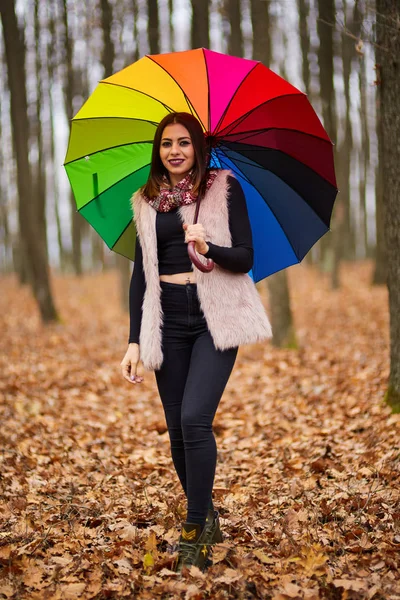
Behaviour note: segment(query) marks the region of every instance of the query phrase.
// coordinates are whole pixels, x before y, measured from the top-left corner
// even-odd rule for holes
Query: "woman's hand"
[[[209,249],[209,247],[205,240],[205,229],[201,224],[197,223],[192,225],[184,224],[183,228],[185,231],[185,242],[187,243],[191,241],[195,241],[195,248],[198,253],[203,255],[207,253]]]
[[[137,369],[140,358],[140,352],[139,345],[135,343],[130,343],[127,351],[120,365],[122,370],[122,374],[125,379],[131,383],[140,383],[144,380],[142,376],[137,375]]]

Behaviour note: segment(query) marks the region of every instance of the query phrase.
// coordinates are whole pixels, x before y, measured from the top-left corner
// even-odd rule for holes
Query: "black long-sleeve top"
[[[222,247],[207,241],[210,250],[203,256],[211,259],[222,268],[235,272],[247,273],[253,267],[253,249],[251,228],[244,194],[240,183],[233,176],[228,176],[228,201],[229,225],[232,241],[232,247]],[[185,241],[185,234],[179,217],[178,208],[166,213],[159,212],[156,216],[156,228],[159,275],[189,272],[194,268],[189,258]],[[130,326],[129,343],[139,343],[139,337],[141,324],[143,299],[146,285],[143,264],[142,249],[138,237],[136,238],[135,261],[131,279],[129,296],[130,316]],[[200,223],[201,221],[201,205],[200,207]]]

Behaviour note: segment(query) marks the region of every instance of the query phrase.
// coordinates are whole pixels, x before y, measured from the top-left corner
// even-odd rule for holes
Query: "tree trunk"
[[[160,52],[159,38],[160,40],[159,23],[158,0],[147,0],[148,12],[148,37],[150,50],[150,54],[159,54]]]
[[[40,31],[39,14],[39,0],[35,0],[34,9],[35,54],[36,52],[35,63],[35,71],[37,91],[36,108],[36,126],[38,150],[38,157],[36,177],[35,195],[37,199],[37,211],[40,234],[46,253],[46,257],[48,262],[47,223],[46,212],[46,179],[45,166],[43,125],[41,115],[41,110],[44,102],[43,85],[44,75],[42,71],[42,64]]]
[[[256,0],[251,0],[250,6],[251,12],[251,18],[253,34],[253,49],[252,56],[253,60],[261,61],[265,66],[269,67],[271,63],[271,33],[270,26],[269,3]]]
[[[267,280],[270,302],[270,312],[271,324],[273,333],[272,344],[277,347],[286,347],[297,348],[297,344],[290,304],[290,299],[286,271],[283,270],[268,277]]]
[[[336,118],[336,107],[333,80],[333,59],[334,55],[333,40],[333,28],[325,22],[330,24],[335,22],[335,9],[334,0],[318,0],[318,12],[317,29],[319,40],[318,58],[320,87],[320,94],[322,105],[322,118],[325,129],[333,142],[336,142],[337,129]],[[340,237],[339,233],[340,222],[335,213],[343,214],[343,203],[339,194],[336,200],[332,218],[333,227],[331,233],[323,236],[318,245],[321,251],[320,268],[325,271],[330,269],[333,248],[340,245]],[[338,271],[332,277],[338,279]]]
[[[113,71],[113,62],[115,54],[115,49],[113,41],[111,37],[111,31],[110,24],[112,21],[112,9],[108,0],[101,0],[103,33],[103,42],[104,46],[103,55],[104,77],[110,76]],[[130,263],[129,259],[120,255],[116,255],[116,264],[120,274],[121,301],[123,310],[128,310],[129,294],[129,282],[130,272],[129,267]],[[150,21],[150,13],[156,11],[157,15],[152,15],[152,23],[156,32],[158,37],[158,7],[156,1],[154,6],[151,7],[149,2],[149,23]],[[98,244],[96,244],[97,253],[101,255],[104,266],[104,244],[100,239]],[[151,46],[151,37],[150,33],[151,28],[149,24],[149,40]],[[155,45],[150,50],[151,53],[155,53]],[[93,255],[95,250],[93,247]]]
[[[59,206],[60,201],[59,196],[59,191],[57,175],[57,170],[55,167],[56,162],[55,139],[53,101],[51,85],[49,85],[47,91],[47,100],[49,108],[49,115],[50,131],[49,135],[50,143],[50,158],[52,178],[52,188],[54,200],[54,208],[57,232],[57,238],[59,253],[59,268],[63,273],[67,266],[67,254],[64,247],[62,236],[62,230]],[[57,46],[57,38],[55,29],[56,25],[55,21],[54,12],[52,11],[49,17],[48,26],[49,30],[50,42],[47,46],[47,75],[48,81],[53,82],[55,73],[57,69],[57,53],[53,51]]]
[[[230,31],[228,43],[228,54],[239,57],[243,57],[243,39],[241,27],[241,0],[225,0],[225,9],[230,25]]]
[[[310,60],[309,56],[310,50],[310,33],[308,27],[307,21],[309,14],[309,7],[308,0],[297,0],[299,19],[299,24],[300,42],[302,58],[302,77],[304,85],[304,91],[309,97],[310,93],[310,82],[311,78],[310,67]]]
[[[8,83],[10,91],[12,131],[17,165],[18,210],[21,239],[23,242],[28,266],[30,282],[43,322],[58,320],[51,292],[46,252],[38,224],[35,199],[32,193],[32,181],[27,134],[28,129],[27,100],[25,78],[25,44],[23,34],[19,29],[13,0],[3,0],[1,7],[4,43],[7,65]]]
[[[361,138],[361,148],[359,154],[360,182],[359,199],[361,216],[361,224],[364,248],[365,248],[365,256],[369,257],[368,227],[367,218],[368,213],[366,195],[367,181],[370,159],[370,143],[367,112],[367,90],[366,67],[366,59],[365,55],[361,55],[359,61],[359,79],[360,101]]]
[[[103,33],[103,45],[102,62],[104,69],[104,78],[111,76],[113,72],[113,66],[115,55],[115,51],[113,42],[111,36],[112,13],[112,9],[108,0],[100,0],[101,12],[101,21]]]
[[[272,343],[276,346],[295,346],[296,344],[291,311],[289,291],[286,270],[283,270],[268,277],[266,281],[271,309],[270,319],[273,332],[273,336]],[[251,2],[251,13],[253,32],[253,59],[262,61],[266,66],[270,65],[271,57],[271,26],[268,3],[264,3],[256,0]],[[285,56],[282,52],[281,56]]]
[[[69,26],[67,0],[62,0],[64,39],[65,58],[66,70],[66,76],[63,83],[64,91],[64,98],[66,111],[68,120],[71,121],[73,117],[73,102],[75,91],[75,75],[72,62],[72,43]],[[75,201],[71,189],[69,192],[69,199],[71,210],[72,238],[72,248],[73,264],[74,270],[77,275],[82,275],[82,218],[77,210]]]
[[[168,0],[168,4],[169,24],[169,29],[170,47],[170,51],[173,52],[175,51],[175,34],[173,20],[173,15],[174,9],[173,4],[173,0]],[[208,45],[207,48],[209,47]]]
[[[138,23],[138,0],[132,0],[133,25],[133,37],[135,42],[134,61],[135,61],[139,60],[140,56],[139,40]]]
[[[205,47],[203,48],[210,48],[209,27],[209,0],[191,0],[192,8],[191,35],[191,45],[192,49]]]
[[[400,87],[400,71],[399,67],[400,45],[400,6],[397,0],[377,0],[377,58],[380,65],[381,83],[381,109],[383,165],[382,164],[383,187],[384,221],[388,270],[387,279],[389,294],[390,332],[390,368],[389,383],[385,398],[386,402],[391,406],[394,412],[400,412],[400,213],[399,209],[400,189],[400,114],[399,109]]]
[[[373,285],[379,285],[388,283],[386,243],[385,240],[384,212],[383,171],[385,157],[383,153],[383,137],[381,107],[382,102],[380,81],[381,75],[381,68],[377,65],[376,75],[378,84],[376,87],[376,116],[377,142],[378,162],[375,175],[375,211],[376,233],[376,250],[375,267],[372,280]]]

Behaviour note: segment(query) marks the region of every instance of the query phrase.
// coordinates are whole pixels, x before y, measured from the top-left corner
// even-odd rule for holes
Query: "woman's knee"
[[[198,434],[202,435],[206,432],[212,432],[212,423],[213,417],[210,415],[206,415],[198,410],[186,410],[182,412],[181,419],[181,427],[184,438],[192,437]]]

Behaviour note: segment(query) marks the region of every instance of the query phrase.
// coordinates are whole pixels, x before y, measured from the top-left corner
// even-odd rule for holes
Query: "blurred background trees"
[[[83,3],[77,0],[2,0],[0,38],[0,269],[1,273],[16,273],[21,284],[30,283],[44,321],[58,318],[52,299],[50,273],[72,273],[76,275],[118,267],[121,273],[121,300],[126,309],[128,280],[133,264],[110,251],[78,212],[62,165],[68,141],[69,122],[100,80],[146,54],[203,47],[259,60],[306,92],[334,143],[337,178],[339,191],[332,218],[331,231],[316,243],[304,261],[330,277],[332,288],[340,286],[340,266],[343,261],[372,260],[376,263],[371,284],[392,284],[391,303],[397,293],[393,281],[399,274],[392,262],[399,251],[399,229],[392,210],[399,198],[398,167],[391,143],[397,134],[398,95],[389,92],[400,82],[392,63],[399,50],[399,1],[395,0],[92,0]],[[290,308],[290,292],[285,271],[267,279],[273,313],[274,344],[296,344]],[[400,337],[398,324],[392,326],[392,336]],[[400,388],[400,374],[395,385]]]

